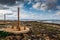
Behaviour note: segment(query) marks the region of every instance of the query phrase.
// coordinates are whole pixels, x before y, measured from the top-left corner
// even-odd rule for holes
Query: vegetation
[[[30,31],[31,31],[31,35],[38,35],[38,34],[43,34],[43,36],[44,36],[44,34],[51,38],[52,40],[53,38],[57,40],[60,40],[60,28],[57,28],[57,26],[60,27],[59,25],[56,25],[56,27],[53,27],[53,25],[52,24],[46,24],[41,22],[36,22],[36,21],[21,21],[21,24],[20,25],[23,25],[26,26],[30,28]],[[10,33],[4,32],[3,31],[0,31],[0,39],[1,37],[5,37],[11,35],[14,35]],[[16,22],[12,22],[10,21],[10,23],[11,25],[14,25],[14,27]],[[13,24],[13,23],[15,23]],[[43,37],[41,36],[41,37]],[[43,38],[44,38],[44,37]],[[52,38],[51,37],[52,37]]]

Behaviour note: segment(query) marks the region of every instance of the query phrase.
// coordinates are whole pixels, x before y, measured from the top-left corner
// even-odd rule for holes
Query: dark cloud
[[[0,3],[0,9],[2,10],[5,9],[3,10],[8,9],[10,8],[6,5],[1,5]]]
[[[54,9],[55,11],[57,4],[57,0],[46,0],[46,4],[48,7],[48,9]]]
[[[48,9],[56,9],[57,4],[55,3],[47,3]]]
[[[0,0],[0,9],[3,10],[10,9],[10,7],[16,6],[24,2],[24,0]],[[16,2],[17,2],[17,3],[16,4]]]
[[[8,9],[10,8],[6,7],[0,7],[1,10],[5,9],[3,10]]]
[[[23,6],[27,8],[30,7],[28,8],[32,7],[32,5],[38,2],[40,2],[41,3],[42,1],[42,4],[46,3],[47,9],[51,10],[49,9],[54,9],[54,10],[58,8],[56,8],[57,4],[57,3],[60,4],[60,1],[58,0],[0,0],[0,4],[5,5],[12,6],[17,5],[16,2],[16,1],[20,3],[18,4],[23,3],[25,5]],[[57,2],[57,1],[58,1],[59,2]],[[31,4],[28,4],[29,3]],[[5,10],[5,7],[4,8]],[[7,9],[7,8],[6,7],[6,9]]]
[[[15,5],[16,3],[16,1],[23,2],[25,0],[0,0],[0,4],[7,5]]]
[[[15,0],[0,0],[0,4],[12,5],[15,4]]]

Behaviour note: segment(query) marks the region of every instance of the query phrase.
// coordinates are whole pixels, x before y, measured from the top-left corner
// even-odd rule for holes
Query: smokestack
[[[20,32],[20,25],[19,27],[20,23],[19,16],[20,16],[19,12],[20,10],[18,6],[18,24],[17,28]]]
[[[4,13],[4,25],[6,22],[6,17]]]

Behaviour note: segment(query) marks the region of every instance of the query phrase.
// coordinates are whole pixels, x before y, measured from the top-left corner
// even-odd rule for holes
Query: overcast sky
[[[11,15],[6,15],[7,19],[11,19],[12,20],[17,19],[17,8],[20,7],[20,19],[33,19],[37,20],[35,19],[42,20],[51,19],[60,20],[60,0],[0,0],[0,19],[3,19],[3,14],[13,14]]]

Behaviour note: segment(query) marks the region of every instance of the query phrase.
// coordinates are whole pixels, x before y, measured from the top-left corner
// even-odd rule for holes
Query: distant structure
[[[4,23],[6,23],[6,17],[4,13]]]

